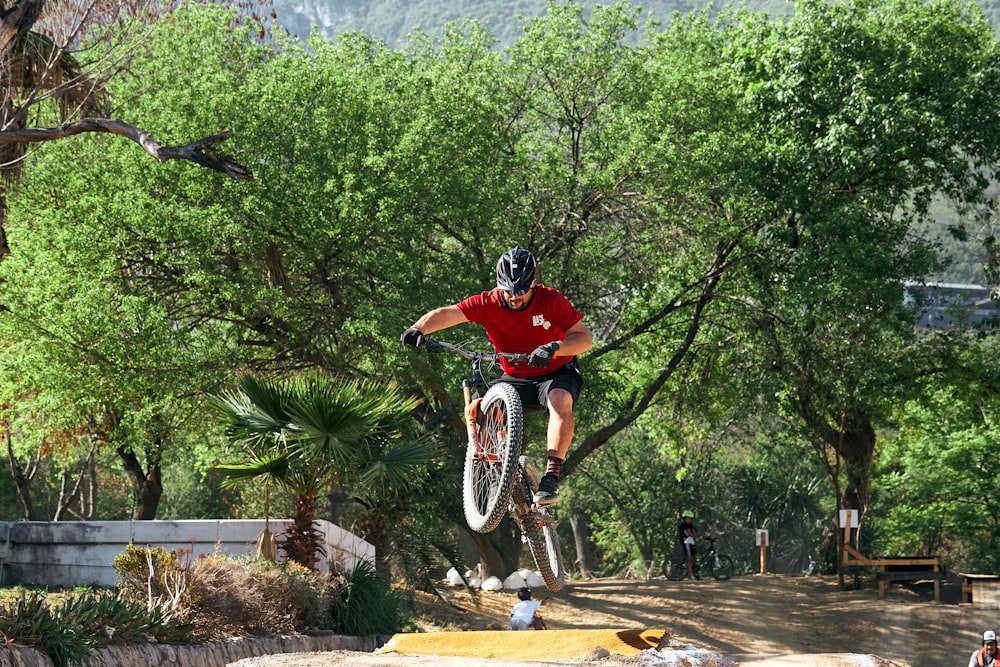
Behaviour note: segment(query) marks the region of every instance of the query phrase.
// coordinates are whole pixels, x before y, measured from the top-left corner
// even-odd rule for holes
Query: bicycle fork
[[[478,417],[478,409],[481,399],[478,395],[473,396],[473,386],[471,381],[467,379],[462,382],[468,440],[470,448],[478,455],[482,452],[480,444],[477,421]]]

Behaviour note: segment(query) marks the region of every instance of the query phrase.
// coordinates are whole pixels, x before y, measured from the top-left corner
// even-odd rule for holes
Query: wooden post
[[[760,548],[760,574],[766,574],[767,569],[766,566],[766,555],[768,540],[768,531],[765,529],[758,529],[756,532],[756,541]]]
[[[839,512],[840,523],[843,529],[843,537],[841,558],[844,565],[854,564],[850,562],[850,555],[859,556],[860,554],[851,545],[850,533],[852,528],[852,524],[857,525],[858,519],[858,511],[855,509],[841,509]]]

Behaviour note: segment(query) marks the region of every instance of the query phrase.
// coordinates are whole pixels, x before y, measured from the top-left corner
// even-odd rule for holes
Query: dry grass
[[[242,562],[220,557],[208,557],[195,561],[190,571],[187,612],[185,620],[193,625],[198,641],[248,634],[294,633],[322,626],[328,615],[329,602],[341,585],[341,580],[318,576],[307,569],[290,563],[277,567],[254,561]]]

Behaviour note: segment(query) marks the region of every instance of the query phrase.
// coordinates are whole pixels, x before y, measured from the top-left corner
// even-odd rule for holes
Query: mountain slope
[[[382,39],[390,46],[397,46],[405,41],[406,35],[416,28],[435,35],[445,23],[462,19],[475,19],[487,27],[502,45],[511,43],[519,35],[520,17],[529,18],[540,16],[547,10],[547,0],[274,0],[274,6],[280,24],[294,34],[305,38],[314,24],[324,37],[331,38],[344,32],[361,31]],[[665,21],[675,10],[685,14],[706,4],[701,0],[648,0],[632,3],[643,8],[643,17],[655,17]],[[746,6],[753,11],[763,11],[775,16],[790,12],[792,4],[787,0],[747,0]],[[583,0],[582,5],[588,9],[596,5],[611,5],[610,1]]]

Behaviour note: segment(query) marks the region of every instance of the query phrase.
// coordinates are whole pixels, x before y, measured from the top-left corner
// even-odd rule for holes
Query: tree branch
[[[125,137],[140,145],[145,151],[161,162],[176,159],[188,160],[207,168],[221,172],[233,178],[252,180],[253,176],[250,170],[235,162],[212,154],[208,148],[228,138],[232,130],[227,130],[183,146],[165,147],[147,132],[117,119],[87,118],[48,128],[29,128],[0,131],[0,145],[19,143],[31,143],[55,140],[87,132],[105,132]]]
[[[642,415],[679,366],[682,360],[694,343],[702,322],[703,311],[715,294],[716,286],[721,279],[725,268],[730,265],[729,256],[738,245],[734,239],[719,245],[711,270],[706,273],[701,282],[701,291],[693,305],[693,309],[688,321],[686,334],[664,368],[660,369],[656,378],[646,386],[641,396],[627,403],[613,422],[586,437],[578,446],[572,449],[562,465],[562,475],[566,476],[572,473],[587,456],[607,442],[616,434],[624,429]]]

